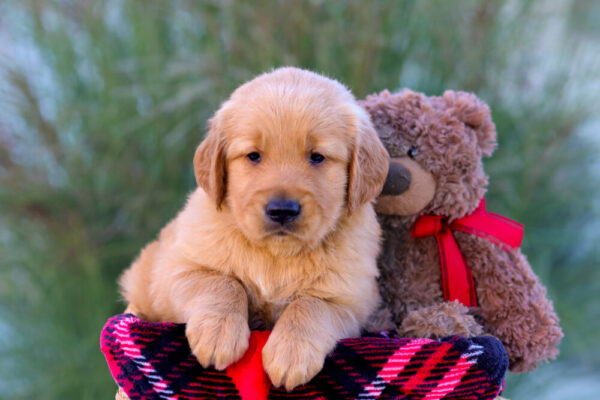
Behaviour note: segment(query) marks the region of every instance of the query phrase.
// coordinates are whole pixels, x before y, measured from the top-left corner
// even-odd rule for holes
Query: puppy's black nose
[[[280,199],[273,199],[268,202],[265,208],[265,214],[273,221],[283,225],[283,224],[288,223],[296,219],[300,215],[301,211],[301,206],[299,202],[294,200]]]

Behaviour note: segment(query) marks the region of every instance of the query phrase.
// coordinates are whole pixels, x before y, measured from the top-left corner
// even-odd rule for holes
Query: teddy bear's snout
[[[381,195],[389,195],[394,196],[399,195],[405,192],[410,186],[411,180],[411,176],[410,172],[407,168],[400,164],[392,161],[390,165],[384,186],[382,190]]]

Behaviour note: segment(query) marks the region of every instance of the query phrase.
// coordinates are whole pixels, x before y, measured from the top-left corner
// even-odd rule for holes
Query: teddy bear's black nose
[[[299,202],[295,200],[281,199],[271,199],[267,204],[265,208],[265,213],[269,219],[282,225],[291,222],[297,218],[301,213],[301,206]]]
[[[411,179],[411,175],[409,170],[402,165],[398,163],[391,161],[390,165],[384,186],[382,190],[381,195],[389,195],[394,196],[399,195],[405,192],[410,187]]]

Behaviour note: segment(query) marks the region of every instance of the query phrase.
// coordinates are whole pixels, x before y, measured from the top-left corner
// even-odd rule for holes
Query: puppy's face
[[[387,152],[379,142],[366,113],[356,105],[352,96],[341,84],[313,73],[291,68],[285,68],[260,76],[239,88],[215,115],[211,122],[211,130],[195,155],[195,165],[198,182],[213,198],[218,206],[226,207],[232,214],[240,230],[252,242],[265,245],[279,253],[292,252],[316,246],[344,214],[374,198],[382,187],[388,164]]]
[[[226,201],[241,229],[248,238],[254,241],[268,241],[274,244],[290,246],[295,242],[313,244],[319,241],[333,226],[344,208],[348,165],[351,153],[351,138],[346,134],[349,124],[342,115],[336,120],[326,120],[332,117],[329,111],[315,110],[291,110],[267,111],[269,100],[244,116],[238,115],[239,124],[234,137],[229,138],[226,160],[227,166],[227,194]]]

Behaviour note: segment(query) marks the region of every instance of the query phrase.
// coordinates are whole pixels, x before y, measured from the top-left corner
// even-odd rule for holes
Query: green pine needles
[[[552,297],[566,334],[558,360],[530,374],[508,377],[507,398],[596,398],[600,386],[591,378],[600,372],[600,299],[599,236],[600,190],[598,170],[600,90],[600,7],[597,2],[403,1],[168,1],[113,0],[109,1],[8,0],[0,4],[0,394],[6,399],[106,399],[114,397],[115,387],[99,349],[99,332],[107,318],[123,310],[115,278],[182,205],[193,186],[192,153],[205,132],[206,120],[237,85],[274,66],[293,65],[318,71],[346,83],[359,98],[375,91],[407,87],[434,96],[448,89],[471,90],[490,105],[498,131],[499,149],[485,164],[491,183],[487,199],[490,210],[525,223],[524,251]]]

